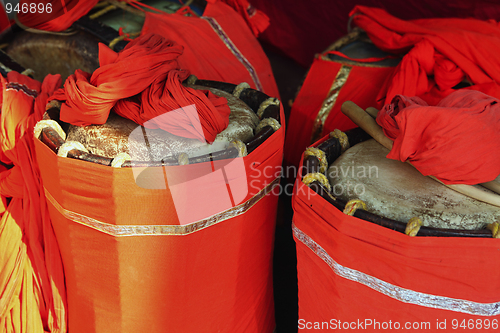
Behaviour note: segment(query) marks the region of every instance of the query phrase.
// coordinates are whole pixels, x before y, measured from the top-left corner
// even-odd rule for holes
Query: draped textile
[[[366,6],[379,7],[386,10],[392,15],[406,20],[422,18],[453,17],[473,17],[483,20],[491,19],[500,20],[500,8],[496,0],[444,0],[440,1],[430,0],[411,0],[407,1],[393,0],[358,0],[354,2],[346,1],[342,2],[336,1],[334,7],[331,1],[326,0],[316,1],[294,1],[293,3],[289,0],[251,0],[252,5],[263,12],[269,17],[271,24],[258,38],[275,47],[305,68],[309,67],[314,59],[315,54],[323,51],[331,42],[340,38],[346,34],[349,28],[353,26],[350,21],[348,15],[353,8],[353,3]]]
[[[187,69],[200,79],[222,81],[237,84],[247,82],[252,88],[262,91],[270,96],[279,98],[278,90],[269,61],[261,46],[244,21],[234,10],[224,3],[218,2],[214,3],[208,3],[202,17],[188,17],[177,14],[162,14],[150,12],[146,12],[146,20],[143,27],[142,34],[153,32],[184,46],[184,53],[178,60],[181,68]]]
[[[177,58],[182,54],[183,47],[158,35],[146,34],[130,42],[123,51],[116,53],[103,44],[99,44],[99,57],[100,67],[91,74],[78,70],[66,80],[65,85],[50,98],[64,101],[61,110],[61,120],[79,126],[105,123],[112,108],[115,107],[115,112],[124,117],[150,128],[161,128],[175,135],[212,142],[218,134],[226,128],[229,122],[230,109],[225,98],[206,92],[185,87],[180,83],[189,76],[189,72],[178,68]],[[175,110],[175,117],[167,117],[162,115]],[[196,111],[193,115],[186,107],[194,105]]]
[[[317,332],[328,332],[336,330],[371,331],[387,331],[434,332],[451,331],[476,320],[481,323],[468,329],[479,331],[485,327],[480,324],[488,324],[491,330],[491,323],[500,321],[500,292],[497,284],[491,282],[500,279],[500,268],[492,263],[500,259],[498,239],[451,237],[412,237],[354,217],[346,215],[303,184],[300,174],[296,181],[292,201],[294,213],[292,226],[297,249],[299,316],[299,331],[309,331],[316,321],[321,326],[324,321],[328,324]]]
[[[430,175],[434,176],[446,184],[467,184],[471,185],[490,181],[496,178],[500,172],[500,100],[477,91],[465,90],[459,90],[452,93],[439,102],[436,106],[429,106],[421,99],[417,97],[407,97],[398,95],[378,113],[377,122],[383,127],[385,135],[395,142],[387,157],[405,162],[409,161],[425,176]]]
[[[230,6],[243,18],[252,31],[252,32],[256,37],[268,27],[270,23],[268,16],[261,11],[256,9],[246,0],[220,0]],[[219,0],[207,0],[207,2],[212,3],[219,1]]]
[[[324,135],[336,129],[346,131],[357,126],[346,116],[340,110],[342,103],[349,100],[364,108],[371,106],[381,108],[384,104],[376,100],[379,90],[387,77],[391,75],[396,66],[380,66],[374,61],[366,63],[346,63],[341,60],[335,61],[328,58],[328,52],[324,52],[315,59],[293,104],[288,124],[285,148],[285,160],[292,165],[298,166],[301,154],[305,148]]]
[[[73,333],[182,332],[211,332],[272,333],[275,327],[272,281],[272,255],[278,192],[272,186],[277,184],[276,173],[268,170],[280,170],[285,129],[281,128],[246,157],[229,160],[225,160],[181,166],[147,168],[137,177],[133,168],[113,168],[74,159],[59,157],[37,139],[35,146],[49,208],[64,264],[68,297],[69,331]],[[213,214],[204,209],[220,204],[229,187],[232,194],[247,190],[231,207]],[[179,209],[178,199],[185,203],[185,208],[203,215],[197,220],[184,225]],[[225,170],[228,183],[214,183],[214,178]],[[151,189],[143,185],[149,180],[154,185],[163,182],[164,188]],[[193,191],[186,190],[186,178],[195,182]],[[237,172],[230,167],[233,162],[240,163]],[[208,171],[205,175],[198,177],[200,170]],[[173,181],[168,175],[175,174]]]
[[[469,81],[474,85],[469,89],[475,89],[500,98],[500,90],[496,82],[500,82],[500,27],[496,21],[482,21],[475,19],[459,19],[455,18],[443,19],[422,19],[405,21],[392,16],[382,9],[360,6],[356,6],[350,14],[356,24],[366,31],[371,40],[381,49],[393,53],[406,53],[394,74],[387,82],[387,92],[378,97],[385,99],[385,104],[389,103],[395,95],[399,94],[407,96],[419,96],[431,105],[435,105],[443,98],[453,91],[452,87],[464,79]]]
[[[83,1],[77,0],[53,0],[36,2],[24,0],[19,1],[19,10],[17,11],[19,22],[26,27],[49,31],[62,31],[67,29],[76,21],[86,14],[97,4],[99,0],[87,0]]]
[[[60,76],[47,76],[42,83],[11,70],[6,79],[2,77],[2,108],[0,128],[1,161],[10,167],[2,167],[0,174],[0,192],[2,199],[2,216],[0,220],[0,312],[0,332],[21,333],[66,332],[66,299],[62,264],[57,243],[53,232],[39,175],[39,170],[34,156],[33,135],[34,124],[42,118],[47,99],[61,84]]]

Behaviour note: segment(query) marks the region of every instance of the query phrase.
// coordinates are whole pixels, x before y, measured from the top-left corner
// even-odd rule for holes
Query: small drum
[[[452,190],[432,179],[424,176],[409,164],[386,158],[389,150],[372,139],[358,144],[344,152],[329,168],[327,173],[334,195],[344,200],[359,199],[366,203],[368,211],[388,218],[407,223],[411,218],[418,217],[422,220],[424,226],[448,229],[483,229],[487,224],[500,220],[500,209],[496,207],[471,198]]]
[[[491,227],[500,219],[500,208],[478,201],[454,191],[435,181],[422,175],[410,165],[386,158],[388,150],[372,139],[361,129],[357,128],[343,133],[338,130],[331,133],[335,136],[323,142],[316,148],[307,148],[304,158],[305,173],[302,181],[339,209],[345,210],[347,202],[355,202],[357,206],[353,216],[402,232],[408,232],[407,225],[416,218],[420,219],[422,226],[418,232],[418,236],[451,236],[492,237]]]

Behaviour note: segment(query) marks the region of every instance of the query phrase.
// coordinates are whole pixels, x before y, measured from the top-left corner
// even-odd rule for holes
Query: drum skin
[[[378,215],[406,223],[413,217],[421,217],[424,226],[448,229],[482,229],[487,224],[499,220],[500,216],[500,209],[496,207],[471,198],[452,190],[432,179],[424,176],[409,164],[394,160],[385,157],[389,151],[372,139],[356,145],[345,152],[331,165],[327,173],[331,183],[334,195],[346,200],[357,199],[363,200],[367,205],[367,210]]]
[[[500,279],[500,268],[490,263],[500,260],[498,239],[487,238],[461,237],[411,237],[391,228],[348,215],[334,205],[336,201],[329,196],[322,196],[302,182],[306,170],[296,180],[292,202],[294,213],[292,228],[297,249],[299,316],[299,331],[319,327],[318,331],[334,331],[342,329],[374,331],[397,331],[401,329],[412,332],[438,332],[466,327],[468,323],[477,331],[496,323],[498,329],[500,317],[500,292],[497,284],[490,282]],[[324,138],[313,146],[317,147],[329,138]]]

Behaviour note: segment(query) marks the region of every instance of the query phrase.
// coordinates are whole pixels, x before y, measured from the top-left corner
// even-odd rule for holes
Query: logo
[[[209,217],[241,204],[248,194],[248,184],[245,165],[242,157],[217,160],[211,158],[213,153],[225,149],[229,143],[215,142],[211,144],[201,142],[194,152],[187,152],[190,159],[202,156],[208,157],[206,162],[184,165],[145,167],[143,162],[137,162],[140,158],[144,159],[144,150],[149,152],[148,162],[168,161],[175,160],[179,156],[166,156],[162,159],[156,158],[159,149],[152,147],[158,144],[152,140],[158,140],[158,124],[163,124],[162,128],[173,128],[167,134],[176,137],[180,113],[184,114],[186,119],[190,119],[190,124],[184,125],[198,133],[203,133],[202,127],[195,105],[191,105],[168,112],[152,119],[135,129],[129,136],[129,150],[132,162],[132,168],[136,184],[140,187],[155,190],[166,190],[170,191],[176,212],[181,225],[192,223]]]

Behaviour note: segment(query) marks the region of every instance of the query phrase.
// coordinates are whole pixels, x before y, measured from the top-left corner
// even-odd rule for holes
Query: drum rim
[[[200,163],[232,158],[249,154],[262,144],[278,130],[282,125],[280,114],[280,108],[279,104],[273,104],[268,102],[271,98],[264,93],[251,88],[245,83],[238,85],[219,81],[199,80],[192,76],[185,81],[192,85],[196,85],[218,89],[234,95],[249,106],[252,110],[259,118],[261,123],[267,119],[272,118],[280,124],[278,128],[268,125],[264,125],[248,142],[244,142],[244,148],[235,147],[230,145],[226,150],[189,159],[189,164]],[[47,126],[42,129],[38,138],[48,147],[57,154],[59,150],[65,141],[54,128]],[[107,166],[112,166],[113,159],[99,155],[86,152],[75,148],[69,151],[67,157]],[[184,165],[180,164],[177,156],[173,156],[160,161],[126,161],[119,167],[150,167]],[[53,105],[52,107],[48,108],[42,120],[54,120],[59,124],[66,134],[69,124],[64,122],[59,119],[60,106]],[[244,153],[239,150],[243,149]]]
[[[471,230],[438,228],[422,226],[416,236],[419,237],[460,237],[483,238],[492,238],[492,232],[487,229]],[[390,219],[362,209],[357,209],[353,215],[355,217],[363,220],[404,234],[407,224],[403,222]],[[319,149],[325,153],[329,165],[342,155],[342,151],[340,138],[330,136],[328,139],[319,141],[316,145],[311,146]],[[319,180],[314,180],[307,186],[337,209],[343,212],[347,203],[343,200],[338,198],[330,191]],[[320,160],[315,156],[311,155],[309,156],[304,156],[303,159],[300,177],[297,181],[303,181],[303,177],[308,174],[322,173],[326,178],[326,171],[321,172],[320,167]],[[345,132],[351,147],[372,138],[360,128],[356,128]]]

